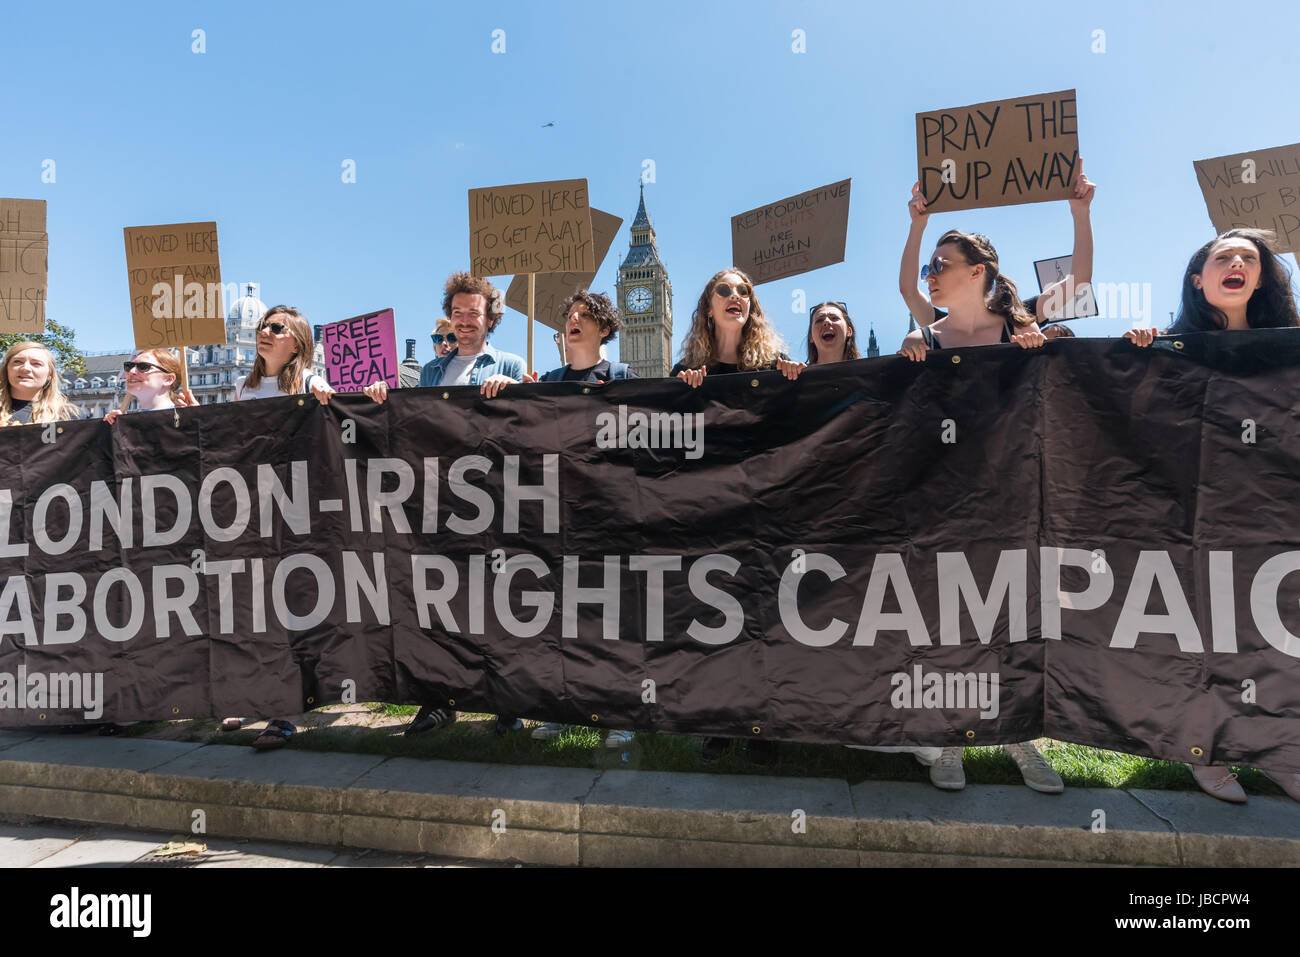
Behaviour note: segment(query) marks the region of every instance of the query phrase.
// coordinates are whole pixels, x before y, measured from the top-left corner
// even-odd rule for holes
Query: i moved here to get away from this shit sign
[[[989,102],[916,114],[918,180],[930,213],[1068,199],[1079,156],[1076,91],[1065,91]]]
[[[169,346],[189,346],[225,343],[226,338],[216,222],[201,222],[123,228],[136,349]]]
[[[594,245],[587,179],[507,185],[468,190],[471,274],[486,277],[512,274],[563,273],[587,273],[597,271],[597,260]]]

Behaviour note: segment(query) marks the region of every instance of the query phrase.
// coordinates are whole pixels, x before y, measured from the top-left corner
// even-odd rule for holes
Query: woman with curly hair
[[[778,360],[789,360],[780,337],[763,312],[750,278],[742,271],[733,267],[715,274],[705,286],[692,317],[692,324],[682,348],[681,358],[669,373],[698,388],[706,375],[778,369]]]
[[[43,424],[80,418],[83,412],[63,395],[53,355],[46,346],[34,341],[19,341],[4,354],[0,378],[0,426],[31,424]]]

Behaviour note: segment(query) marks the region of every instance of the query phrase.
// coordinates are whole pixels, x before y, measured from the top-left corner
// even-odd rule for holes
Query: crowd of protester
[[[925,267],[919,257],[929,213],[916,186],[908,206],[910,225],[901,260],[899,290],[918,328],[902,341],[898,355],[921,362],[929,351],[1006,343],[1038,349],[1050,338],[1075,335],[1061,320],[1074,293],[1091,282],[1093,252],[1089,208],[1096,189],[1079,167],[1069,205],[1075,231],[1071,274],[1036,297],[1022,301],[1016,283],[1002,272],[995,247],[985,235],[950,230],[940,237]],[[434,358],[422,368],[419,387],[476,386],[488,400],[536,381],[599,383],[636,376],[627,364],[607,359],[605,348],[622,326],[618,311],[606,295],[581,289],[565,301],[556,338],[564,364],[540,376],[527,370],[522,357],[495,349],[487,342],[504,315],[504,296],[486,279],[458,271],[446,281],[442,317],[433,332]],[[810,310],[803,361],[793,359],[762,308],[751,277],[734,266],[715,273],[701,290],[679,358],[670,374],[695,389],[710,375],[775,370],[795,380],[810,366],[859,359],[857,332],[845,302],[821,301]],[[1233,229],[1198,248],[1186,267],[1178,315],[1166,334],[1300,326],[1290,274],[1271,246],[1271,235],[1255,229]],[[250,374],[236,383],[236,401],[310,393],[326,404],[334,390],[310,369],[313,342],[309,324],[295,308],[277,305],[267,312],[257,331],[257,356]],[[0,372],[0,425],[45,424],[79,417],[80,412],[61,393],[53,355],[39,342],[20,342],[6,352]],[[193,396],[180,390],[181,367],[170,350],[140,351],[125,364],[127,393],[144,413],[194,405]],[[961,748],[880,748],[868,749],[907,752],[928,767],[935,787],[959,791],[965,784]],[[1030,741],[1005,746],[1030,788],[1060,794],[1063,782]],[[1208,793],[1225,801],[1245,802],[1246,796],[1229,767],[1192,767],[1193,778]],[[420,734],[446,727],[457,719],[455,711],[434,702],[422,706],[405,733]],[[287,720],[274,719],[254,743],[267,750],[282,746],[296,730]],[[1265,772],[1290,796],[1300,801],[1300,772],[1272,769]],[[746,741],[750,761],[767,764],[775,755],[773,743]],[[550,721],[531,729],[533,738],[548,739],[564,733],[567,725]],[[702,741],[704,758],[715,758],[733,744],[715,736]],[[1137,348],[1151,345],[1158,330],[1137,329],[1124,334]],[[633,739],[632,731],[612,730],[605,735],[608,748],[624,747]],[[377,403],[388,399],[388,384],[378,380],[363,391]],[[496,730],[505,733],[523,726],[517,715],[496,718]],[[123,412],[114,409],[105,418],[111,425]],[[914,277],[919,274],[929,294],[922,294]]]

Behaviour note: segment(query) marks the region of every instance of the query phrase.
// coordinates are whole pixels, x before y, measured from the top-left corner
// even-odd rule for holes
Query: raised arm
[[[931,324],[934,320],[934,308],[926,297],[919,291],[918,280],[920,265],[920,252],[924,231],[928,221],[925,199],[919,190],[919,182],[912,187],[912,198],[908,203],[911,225],[902,256],[899,279],[899,290],[917,324],[922,326]]]
[[[1093,270],[1093,236],[1090,215],[1090,205],[1097,186],[1084,175],[1080,157],[1073,184],[1074,196],[1068,200],[1074,227],[1074,246],[1071,259],[1071,272],[1066,278],[1048,286],[1038,298],[1037,307],[1037,317],[1040,322],[1058,315],[1070,298],[1071,290],[1077,295],[1091,282]]]

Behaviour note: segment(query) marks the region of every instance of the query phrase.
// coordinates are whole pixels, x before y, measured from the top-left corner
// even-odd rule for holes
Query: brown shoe
[[[1289,797],[1300,802],[1300,772],[1283,772],[1263,770],[1264,774],[1281,788]]]
[[[1237,774],[1226,767],[1188,766],[1196,782],[1203,791],[1218,799],[1233,803],[1245,803],[1247,799],[1245,792],[1237,781]]]

